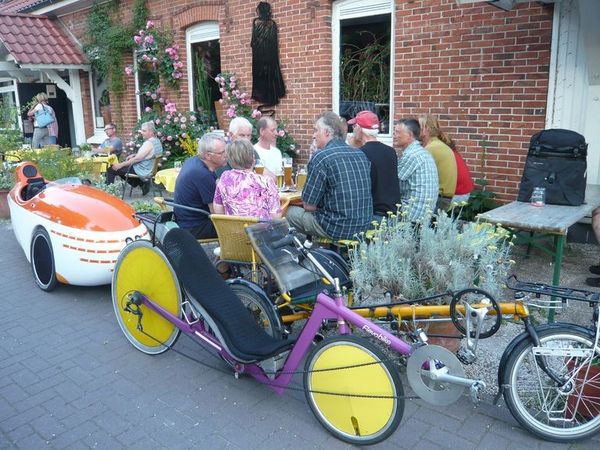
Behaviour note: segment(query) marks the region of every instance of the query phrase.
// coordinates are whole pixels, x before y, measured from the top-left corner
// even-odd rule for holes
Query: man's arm
[[[304,203],[303,202],[303,206],[306,211],[310,212],[314,212],[317,210],[317,206],[315,205]]]
[[[145,142],[140,148],[136,154],[128,158],[127,160],[120,163],[113,164],[112,168],[115,170],[126,167],[131,166],[139,162],[149,159],[153,152],[153,145],[149,142]]]

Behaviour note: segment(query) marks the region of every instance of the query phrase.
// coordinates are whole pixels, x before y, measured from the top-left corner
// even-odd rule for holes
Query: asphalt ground
[[[36,286],[24,253],[15,240],[10,221],[0,221],[0,449],[65,449],[96,448],[106,449],[255,448],[267,449],[298,448],[347,448],[346,444],[332,437],[312,415],[301,391],[289,391],[280,397],[249,377],[235,379],[227,367],[183,335],[173,347],[191,358],[172,351],[153,357],[141,353],[131,346],[120,331],[113,310],[109,286],[87,288],[61,285],[51,293],[44,293]],[[432,406],[421,400],[406,400],[404,416],[398,430],[377,448],[450,449],[566,448],[581,449],[600,448],[600,437],[571,445],[561,445],[541,441],[520,428],[504,406],[492,406],[488,396],[475,408],[466,396],[449,407]],[[411,394],[403,374],[405,390]]]

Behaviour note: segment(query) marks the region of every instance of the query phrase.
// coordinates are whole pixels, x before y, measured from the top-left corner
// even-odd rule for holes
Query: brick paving
[[[278,397],[250,378],[236,379],[232,376],[190,360],[172,351],[153,357],[138,352],[124,338],[115,319],[108,286],[87,288],[60,285],[53,293],[44,293],[35,285],[27,259],[16,242],[9,222],[0,221],[0,280],[2,304],[0,318],[0,449],[68,449],[91,448],[111,449],[258,448],[345,448],[349,446],[330,436],[314,418],[301,392],[290,392]],[[474,408],[466,397],[450,407],[434,407],[421,401],[407,401],[402,423],[394,435],[378,447],[387,448],[436,449],[443,448],[461,449],[568,448],[538,440],[519,428],[507,409],[485,403]],[[182,335],[174,348],[224,370],[224,365],[202,351],[200,347]],[[570,447],[580,449],[600,448],[599,437]]]

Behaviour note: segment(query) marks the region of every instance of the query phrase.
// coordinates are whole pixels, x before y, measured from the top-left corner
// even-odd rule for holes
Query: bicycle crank
[[[407,366],[407,376],[410,386],[418,396],[427,402],[434,405],[449,405],[455,402],[463,393],[465,387],[469,387],[472,393],[475,386],[479,390],[484,385],[482,381],[466,378],[464,370],[458,358],[448,350],[436,345],[427,345],[418,348],[408,359]]]

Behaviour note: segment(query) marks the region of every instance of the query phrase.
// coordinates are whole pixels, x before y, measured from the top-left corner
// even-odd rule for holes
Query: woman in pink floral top
[[[217,183],[213,203],[214,213],[221,214],[257,217],[261,219],[273,219],[282,217],[278,190],[273,179],[268,176],[259,175],[253,172],[253,167],[255,163],[253,147],[249,140],[242,139],[230,143],[227,147],[228,160],[233,169],[223,173]]]

